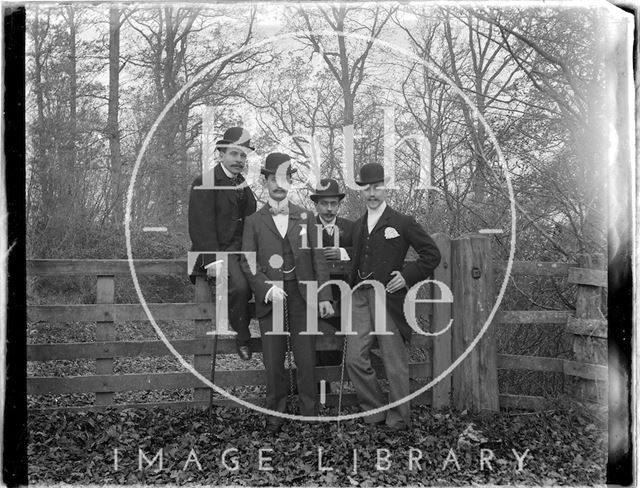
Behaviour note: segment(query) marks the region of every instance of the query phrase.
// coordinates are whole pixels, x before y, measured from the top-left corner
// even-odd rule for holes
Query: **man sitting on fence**
[[[415,219],[391,209],[385,202],[386,192],[384,186],[388,181],[380,164],[370,163],[362,166],[357,184],[364,187],[362,191],[366,200],[367,212],[353,224],[353,248],[354,252],[351,285],[353,289],[353,330],[358,334],[347,336],[346,368],[362,409],[366,411],[382,407],[386,402],[371,363],[370,352],[376,338],[389,384],[389,404],[401,399],[410,394],[408,356],[406,344],[411,338],[411,328],[405,318],[403,307],[408,287],[429,277],[440,262],[440,253],[435,243]],[[387,411],[365,417],[365,422],[373,424],[385,424],[390,430],[401,430],[410,427],[410,406],[408,401]],[[385,299],[386,334],[373,335],[375,303]],[[404,264],[409,246],[413,247],[418,256],[415,262]]]
[[[316,282],[319,287],[328,280],[328,270],[324,254],[318,249],[313,214],[289,202],[287,195],[295,169],[291,167],[290,156],[280,153],[272,153],[267,156],[265,165],[261,170],[269,196],[267,205],[246,219],[243,237],[241,266],[255,295],[256,311],[260,326],[267,382],[266,389],[266,407],[277,412],[286,412],[287,392],[293,395],[292,372],[288,377],[284,366],[285,356],[289,356],[288,364],[291,368],[290,351],[294,353],[297,370],[297,386],[301,416],[315,416],[319,413],[315,377],[315,336],[299,334],[305,331],[308,305],[314,307],[314,314],[319,312],[321,318],[325,318],[333,314],[330,289],[324,288],[318,294],[318,311],[315,310],[316,295],[311,303],[306,302],[307,289],[303,281]],[[272,433],[279,432],[283,423],[281,417],[271,416],[267,419],[267,430]],[[281,333],[289,329],[290,335]],[[251,262],[255,257],[255,269]]]
[[[249,133],[239,127],[232,127],[225,132],[222,140],[216,142],[216,148],[220,153],[222,161],[213,168],[213,175],[200,175],[191,185],[188,214],[189,230],[193,252],[200,252],[194,267],[190,272],[192,282],[195,282],[195,274],[207,274],[212,292],[215,297],[215,287],[213,279],[219,271],[217,268],[215,252],[235,252],[241,250],[244,219],[256,211],[256,199],[240,173],[246,164],[247,151],[253,151]],[[240,267],[240,258],[238,254],[230,254],[228,260],[228,285],[229,323],[236,333],[236,347],[239,357],[244,360],[249,360],[252,354],[249,329],[251,292],[246,279]],[[210,179],[215,188],[209,188],[204,185]]]

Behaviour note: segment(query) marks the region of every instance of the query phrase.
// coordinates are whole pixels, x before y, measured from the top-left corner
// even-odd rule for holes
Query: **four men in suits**
[[[411,329],[402,310],[408,287],[429,277],[440,262],[440,253],[435,243],[423,228],[411,217],[397,212],[386,204],[384,167],[376,163],[368,163],[361,168],[360,179],[355,182],[362,187],[367,207],[366,213],[354,223],[351,285],[354,290],[352,301],[353,330],[357,332],[357,336],[347,336],[346,368],[362,409],[366,411],[378,408],[387,404],[371,364],[370,353],[373,343],[377,339],[389,385],[389,404],[401,399],[410,394],[408,358],[406,344],[411,338]],[[387,429],[400,430],[410,427],[410,406],[408,401],[387,411],[365,417],[366,422],[374,424],[385,424]],[[380,332],[374,321],[383,319],[375,316],[376,308],[385,315],[386,327],[382,334],[372,335],[374,331]],[[413,247],[418,255],[416,261],[408,264],[404,263],[409,246]],[[383,299],[386,306],[376,307]]]
[[[199,252],[194,268],[190,272],[192,282],[195,282],[195,275],[207,273],[212,292],[215,297],[215,287],[213,279],[216,275],[216,252],[240,252],[242,245],[242,236],[245,219],[256,211],[256,200],[241,173],[246,164],[247,152],[255,150],[251,145],[249,132],[239,127],[232,127],[225,132],[222,140],[215,144],[222,160],[212,170],[213,174],[200,175],[191,185],[188,213],[189,232],[192,243],[192,251]],[[240,267],[240,254],[230,254],[228,262],[228,286],[229,322],[236,334],[236,348],[241,359],[248,360],[252,357],[249,332],[251,291],[246,278]],[[213,182],[207,186],[202,183]]]
[[[318,414],[315,374],[315,336],[300,334],[305,331],[309,307],[324,320],[339,328],[339,319],[334,315],[340,295],[338,287],[324,288],[308,302],[305,282],[315,282],[319,287],[329,279],[328,261],[352,259],[352,328],[357,334],[347,336],[346,368],[362,409],[368,411],[387,404],[371,364],[370,351],[377,340],[389,385],[389,402],[400,400],[410,394],[407,347],[412,331],[404,316],[403,305],[408,288],[430,276],[440,260],[438,248],[423,228],[413,218],[391,209],[385,202],[387,181],[382,165],[372,163],[362,166],[357,184],[362,186],[367,208],[366,213],[354,223],[336,215],[344,195],[335,180],[325,178],[310,197],[316,208],[317,218],[287,200],[293,169],[289,155],[279,153],[269,154],[261,171],[268,194],[268,203],[256,212],[256,199],[240,174],[246,163],[247,152],[252,150],[249,134],[240,127],[228,129],[217,145],[222,159],[210,174],[196,178],[191,187],[189,205],[189,229],[193,252],[199,252],[192,274],[216,275],[216,252],[242,251],[242,255],[230,255],[228,263],[229,321],[237,336],[237,352],[242,359],[251,359],[248,303],[253,292],[261,332],[266,376],[266,408],[285,413],[289,383],[284,363],[287,350],[293,351],[297,368],[297,386],[301,415],[314,416]],[[410,406],[407,401],[387,411],[364,417],[366,422],[398,431],[410,427]],[[341,354],[318,354],[318,365],[341,364]],[[267,417],[267,430],[275,434],[282,428],[282,418]],[[408,264],[404,263],[410,245],[418,253],[417,261]],[[214,188],[203,187],[203,180],[214,182]],[[384,329],[377,323],[384,319]]]
[[[314,307],[313,313],[323,318],[334,314],[330,303],[331,291],[327,288],[320,291],[318,297],[307,303],[307,291],[303,281],[317,282],[319,288],[329,277],[326,260],[318,245],[315,235],[315,223],[312,215],[288,200],[287,196],[292,174],[296,171],[291,165],[290,157],[282,153],[273,153],[268,155],[261,171],[264,177],[264,184],[269,194],[268,203],[245,221],[242,250],[255,256],[255,270],[244,253],[241,262],[242,268],[255,295],[256,311],[262,337],[263,357],[266,373],[266,407],[277,412],[285,412],[288,392],[290,386],[284,363],[288,347],[292,349],[297,367],[297,387],[301,416],[317,416],[318,404],[315,376],[315,336],[300,334],[306,330],[307,307]],[[275,433],[281,429],[283,419],[273,416],[267,419],[267,431]],[[284,313],[275,313],[280,310],[283,304]]]

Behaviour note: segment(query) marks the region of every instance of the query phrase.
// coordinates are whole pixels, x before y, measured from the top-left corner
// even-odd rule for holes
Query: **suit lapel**
[[[300,211],[289,202],[289,216],[286,236],[289,240],[292,250],[296,251],[299,247],[295,230],[300,219]],[[307,232],[311,231],[307,228]]]
[[[347,237],[349,233],[348,231],[349,229],[349,224],[353,225],[352,224],[351,222],[347,222],[346,219],[340,218],[342,217],[337,217],[336,220],[336,230],[338,230],[340,234],[340,241],[342,242],[343,237]]]
[[[337,217],[335,223],[333,230],[334,234],[332,235],[329,234],[326,229],[323,222],[319,216],[316,216],[316,220],[315,223],[322,226],[322,233],[321,231],[322,241],[318,244],[322,244],[322,247],[333,247],[334,245],[335,233],[338,232],[338,238],[340,237],[339,230],[339,220]],[[313,232],[317,232],[317,228],[313,228]]]
[[[230,180],[224,172],[221,163],[217,164],[214,170],[215,179],[215,183],[216,187],[227,187],[232,186],[232,182]],[[230,204],[234,206],[238,206],[237,198],[234,190],[230,188],[219,189],[227,198]]]
[[[353,247],[355,255],[353,260],[354,264],[359,262],[360,254],[360,242],[361,238],[366,222],[367,214],[365,213],[360,219],[356,220],[353,226],[353,236],[352,234],[353,241]]]
[[[256,205],[256,201],[255,197],[251,188],[247,185],[244,189],[244,193],[247,200],[247,206],[245,210],[248,211],[248,214],[252,213],[255,211]],[[243,181],[245,181],[244,178]],[[252,206],[252,211],[251,209]]]
[[[388,204],[383,213],[371,232],[371,236],[372,235],[382,228],[387,224],[390,219],[391,215],[391,210]]]
[[[311,231],[315,233],[316,237],[318,235],[317,226],[317,225],[321,225],[322,229],[322,231],[320,234],[321,238],[321,242],[318,242],[317,245],[319,247],[325,247],[326,245],[326,240],[328,235],[324,229],[324,227],[319,215],[318,214],[315,218],[314,223],[314,227]]]
[[[282,238],[276,226],[272,216],[269,210],[269,205],[265,204],[259,211],[262,219],[268,228],[280,239]]]

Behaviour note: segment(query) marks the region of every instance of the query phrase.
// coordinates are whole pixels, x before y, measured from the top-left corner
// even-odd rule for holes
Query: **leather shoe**
[[[247,361],[251,359],[252,355],[252,351],[250,346],[246,345],[239,345],[241,346],[237,346],[237,351],[238,355],[242,360]]]

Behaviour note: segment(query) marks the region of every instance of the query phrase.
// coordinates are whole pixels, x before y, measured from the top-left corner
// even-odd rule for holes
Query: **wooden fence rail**
[[[32,259],[27,261],[27,274],[31,276],[51,277],[70,276],[131,276],[131,268],[128,260],[124,259]],[[143,259],[133,259],[133,266],[137,275],[152,275],[187,276],[187,260],[177,259],[155,259],[151,260]],[[511,275],[550,276],[567,276],[570,268],[579,268],[577,263],[513,261]],[[347,274],[350,269],[350,261],[331,263],[330,268],[332,273],[343,273]],[[507,261],[493,261],[493,267],[495,271],[504,271],[507,267]],[[437,241],[445,246],[449,238],[441,234],[435,234],[434,239],[438,236]],[[603,281],[606,282],[606,274]]]
[[[146,321],[148,318],[144,309],[141,304],[75,304],[73,305],[34,305],[28,307],[28,319],[33,322],[45,322],[49,323],[62,322],[85,322],[89,323],[102,322]],[[154,317],[164,320],[210,320],[215,307],[213,304],[203,303],[149,303],[147,304]],[[495,322],[502,324],[565,324],[572,313],[568,311],[503,311],[496,315]]]
[[[579,297],[575,316],[571,311],[523,310],[502,310],[497,313],[490,328],[476,350],[427,394],[418,397],[417,402],[428,403],[437,408],[447,407],[487,409],[508,408],[544,408],[545,399],[537,396],[500,394],[497,389],[496,370],[523,370],[559,373],[575,379],[580,394],[600,392],[607,377],[607,368],[602,362],[601,345],[607,334],[607,322],[599,311],[598,290],[606,286],[606,273],[599,264],[581,257],[577,263],[513,262],[511,275],[566,277],[568,282],[578,285]],[[114,374],[115,358],[169,356],[170,352],[161,340],[121,341],[116,338],[116,323],[149,320],[141,304],[114,304],[116,277],[131,276],[131,266],[127,260],[28,260],[27,273],[33,277],[94,276],[96,280],[96,304],[53,304],[28,306],[29,327],[37,328],[40,323],[77,323],[96,324],[96,342],[31,344],[27,345],[27,360],[35,362],[61,360],[95,360],[96,375],[64,377],[28,377],[26,392],[30,395],[96,393],[95,405],[77,408],[93,409],[114,406],[119,408],[160,406],[177,407],[208,404],[210,391],[192,373]],[[501,275],[506,269],[506,262],[492,261],[488,237],[468,236],[451,241],[446,235],[438,234],[433,237],[444,256],[433,277],[458,292],[453,296],[467,296],[465,305],[436,302],[425,307],[432,332],[441,331],[453,317],[457,326],[434,338],[414,334],[412,345],[426,347],[429,352],[427,360],[410,364],[413,390],[443,372],[475,336],[493,302],[492,274]],[[194,303],[149,303],[148,307],[157,321],[193,321],[193,338],[169,341],[180,354],[193,360],[193,367],[208,378],[213,344],[212,336],[205,334],[211,330],[215,307],[204,279],[198,279]],[[493,334],[496,325],[536,324],[563,325],[574,337],[574,360],[496,353]],[[194,389],[193,401],[114,405],[114,395],[120,391]],[[187,260],[133,260],[136,275],[186,276]],[[261,369],[216,371],[216,384],[222,387],[265,384]],[[324,335],[318,338],[318,350],[341,350],[342,338],[334,335]],[[340,367],[318,367],[318,380],[339,381]],[[222,337],[218,341],[218,354],[235,354],[235,339]],[[333,275],[349,273],[350,263],[332,263]],[[213,403],[230,406],[237,405],[230,400],[216,398]],[[261,338],[253,338],[254,351],[261,352]],[[344,405],[355,403],[355,397],[351,394],[345,397]],[[328,405],[336,404],[336,396],[332,394],[326,396]],[[262,403],[261,398],[246,398],[251,403]],[[376,363],[379,376],[384,377],[384,369]],[[432,289],[429,296],[439,295]]]

